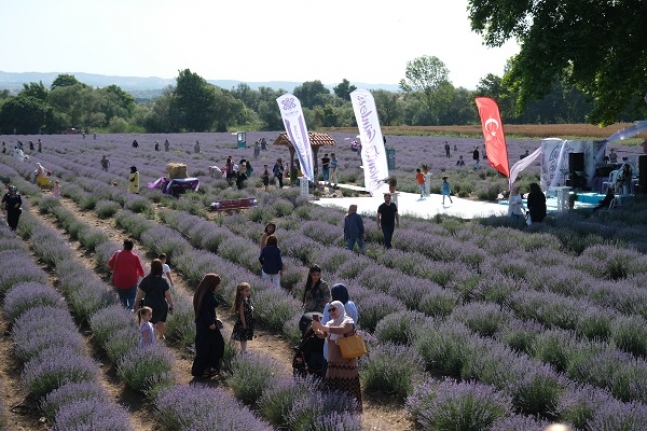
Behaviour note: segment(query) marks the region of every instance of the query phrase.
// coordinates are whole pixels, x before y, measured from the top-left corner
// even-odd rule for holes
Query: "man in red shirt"
[[[137,290],[137,285],[140,278],[144,276],[143,268],[140,259],[132,250],[134,245],[132,240],[126,239],[123,244],[123,250],[118,251],[113,254],[108,263],[113,272],[113,283],[123,306],[133,311]]]

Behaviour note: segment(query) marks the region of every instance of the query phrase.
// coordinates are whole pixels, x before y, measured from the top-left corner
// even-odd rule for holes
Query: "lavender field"
[[[317,262],[330,283],[344,282],[359,310],[359,324],[368,339],[369,354],[360,360],[361,383],[366,394],[382,393],[406,409],[412,422],[423,429],[498,430],[540,430],[556,420],[585,431],[647,429],[647,256],[647,205],[637,202],[631,209],[591,214],[572,212],[523,229],[500,217],[466,222],[450,218],[430,220],[403,218],[394,238],[394,249],[386,251],[381,246],[382,234],[367,217],[367,256],[359,256],[342,248],[343,211],[313,205],[294,188],[261,190],[262,165],[290,159],[286,148],[271,145],[275,134],[247,133],[248,145],[264,135],[269,145],[256,161],[250,149],[236,149],[235,136],[223,134],[144,135],[45,136],[43,154],[35,153],[24,163],[5,155],[0,160],[0,177],[10,177],[38,212],[53,214],[64,229],[95,254],[98,272],[118,246],[27,180],[39,161],[62,183],[63,198],[101,218],[114,218],[117,227],[140,242],[147,253],[168,253],[171,264],[193,288],[205,272],[219,272],[224,278],[223,300],[229,301],[238,282],[250,281],[259,322],[292,342],[298,342],[297,322],[307,267]],[[42,262],[58,271],[84,271],[80,276],[63,278],[63,298],[45,295],[52,304],[24,304],[16,292],[43,288],[47,274],[5,261],[25,248],[1,229],[2,268],[0,283],[4,314],[12,321],[38,307],[71,308],[75,317],[88,321],[128,387],[147,394],[156,406],[197,404],[204,397],[182,385],[169,371],[173,360],[163,348],[151,355],[152,376],[127,365],[141,360],[133,346],[133,323],[124,319],[108,286],[61,249],[62,240],[39,225],[36,217],[26,211],[19,227],[20,236],[29,240]],[[173,409],[161,420],[165,429],[180,429],[186,422],[201,430],[206,423],[227,422],[226,410],[236,406],[248,429],[360,429],[360,420],[350,410],[340,414],[334,400],[312,392],[313,382],[293,380],[275,373],[273,361],[254,356],[239,359],[233,351],[227,381],[234,396],[208,417],[182,417],[187,409]],[[455,166],[458,154],[471,164],[471,151],[483,141],[472,139],[387,136],[387,147],[395,147],[399,190],[415,191],[414,169],[427,162],[436,180],[442,172],[452,177],[454,193],[488,201],[506,188],[506,181],[489,167],[476,171]],[[277,221],[279,244],[286,261],[281,290],[261,282],[258,276],[258,240],[266,222]],[[168,162],[183,162],[201,182],[200,191],[175,199],[144,187],[164,174]],[[242,191],[207,176],[208,165],[222,166],[227,156],[250,159],[255,170]],[[348,135],[332,134],[339,145],[319,152],[335,152],[340,160],[340,182],[362,184],[359,156],[350,150]],[[168,322],[168,334],[177,347],[190,345],[193,335],[189,298]],[[259,206],[239,213],[216,215],[205,210],[216,199],[256,196]],[[22,357],[26,364],[47,358],[50,350],[75,352],[74,336],[60,337],[67,340]],[[25,365],[25,384],[33,395],[47,397],[55,387],[39,385],[38,369]],[[143,189],[139,196],[124,192],[130,165],[138,166]],[[527,150],[534,151],[540,142],[527,140],[509,142],[511,163]],[[76,383],[96,381],[93,364],[78,356],[79,368],[86,370]],[[536,180],[540,169],[536,165],[521,175],[522,185]],[[53,420],[64,422],[64,408],[52,409]],[[98,163],[104,153],[112,163],[106,173]],[[38,137],[5,138],[11,148],[16,138],[25,143]],[[445,158],[443,142],[449,142],[453,157]],[[316,412],[306,406],[312,402],[324,407]],[[619,151],[637,152],[636,148],[614,146]],[[194,153],[195,140],[200,141],[201,153]],[[168,153],[161,144],[167,138],[171,145]],[[14,289],[20,283],[33,283],[28,288]],[[106,329],[98,322],[116,322]],[[153,151],[157,140],[163,151]],[[129,146],[135,138],[141,147]]]

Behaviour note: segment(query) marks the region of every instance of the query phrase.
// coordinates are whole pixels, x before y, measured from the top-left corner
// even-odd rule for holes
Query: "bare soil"
[[[142,394],[134,392],[125,387],[116,374],[115,367],[110,364],[88,335],[88,345],[94,358],[103,364],[102,384],[115,401],[123,405],[130,412],[133,428],[137,431],[160,431],[161,427],[154,420],[154,408]],[[404,407],[387,394],[363,394],[364,413],[362,417],[362,429],[367,430],[408,430],[413,428],[413,424],[407,419]],[[272,357],[282,367],[282,371],[288,375],[292,373],[292,346],[284,338],[261,327],[256,330],[254,338],[248,345],[248,350]],[[11,356],[12,342],[6,333],[0,340],[0,371],[6,386],[3,391],[7,405],[16,405],[22,403],[27,393],[18,380],[20,366]],[[94,212],[81,210],[72,200],[60,198],[61,206],[76,213],[77,218],[90,225],[105,232],[109,238],[120,243],[125,235],[117,226],[112,219],[103,220],[98,218]],[[41,419],[36,404],[27,400],[28,410],[10,414],[12,429],[21,430],[43,430],[48,429]],[[175,357],[176,361],[175,373],[179,384],[187,384],[193,382],[190,372],[193,354],[189,349],[182,349],[169,343],[168,347]],[[78,242],[70,241],[70,246],[76,251],[78,260],[91,270],[96,271],[93,255],[85,250]],[[175,272],[172,276],[177,293],[191,298],[194,294],[183,278]],[[225,325],[223,333],[227,337],[231,332],[236,318],[225,308],[218,313]],[[32,209],[32,213],[69,240],[69,236],[56,223],[53,216],[44,216],[38,213],[37,209]],[[214,387],[223,384],[219,379],[212,379],[205,383]],[[6,331],[8,323],[0,320],[1,328]],[[108,274],[98,273],[104,280],[108,280]],[[56,285],[56,278],[51,276],[52,285]]]

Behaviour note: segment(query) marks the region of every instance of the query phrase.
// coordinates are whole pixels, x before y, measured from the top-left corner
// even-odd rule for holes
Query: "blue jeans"
[[[361,254],[365,254],[364,243],[363,239],[361,238],[358,238],[354,239],[346,239],[346,245],[347,249],[353,251],[355,246],[356,243],[357,245]]]
[[[121,304],[126,308],[133,310],[137,292],[137,285],[129,289],[116,289],[117,293],[118,293]]]
[[[323,178],[324,182],[328,182],[329,181],[330,173],[330,169],[328,168],[323,168]]]

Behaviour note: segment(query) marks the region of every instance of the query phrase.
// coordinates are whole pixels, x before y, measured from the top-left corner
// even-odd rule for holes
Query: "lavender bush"
[[[423,314],[419,312],[409,311],[403,311],[388,315],[377,324],[373,335],[382,343],[390,342],[396,344],[410,344],[412,336],[411,332],[413,328],[426,322],[428,318]]]
[[[286,425],[292,408],[296,400],[305,397],[309,397],[310,394],[318,389],[320,382],[316,379],[310,376],[306,378],[288,376],[274,376],[269,379],[266,387],[263,391],[258,403],[260,414],[274,426],[282,426]]]
[[[47,278],[45,273],[37,266],[33,263],[27,254],[19,250],[8,250],[4,251],[0,251],[0,295],[4,295],[7,291],[17,283],[26,282],[33,282],[43,284],[47,283]]]
[[[73,383],[65,384],[49,393],[40,403],[40,408],[48,418],[53,419],[60,408],[75,402],[82,401],[88,401],[95,400],[104,403],[109,403],[109,397],[107,393],[99,384],[92,382],[82,382],[80,383]]]
[[[123,379],[127,386],[133,390],[145,392],[150,391],[156,391],[160,388],[167,387],[174,383],[175,378],[172,374],[174,361],[170,351],[163,347],[153,346],[145,349],[133,349],[125,354],[119,361],[117,365],[118,369],[118,373]]]
[[[8,319],[13,320],[17,318],[26,311],[32,308],[40,306],[49,306],[64,309],[66,309],[67,305],[64,298],[57,292],[49,287],[38,283],[30,282],[16,284],[12,289],[8,291],[5,297],[3,310],[5,315]]]
[[[69,382],[76,382],[93,381],[97,378],[98,368],[97,364],[89,358],[81,355],[76,351],[63,347],[54,346],[43,350],[38,356],[30,360],[25,365],[21,377],[23,382],[31,394],[37,397],[42,397],[63,384]]]
[[[360,377],[363,387],[368,391],[383,391],[390,394],[401,400],[410,394],[415,384],[422,379],[424,364],[420,355],[415,349],[408,346],[399,346],[386,342],[373,347],[367,355],[360,360]]]
[[[492,387],[472,382],[465,382],[461,383],[448,379],[440,382],[429,380],[417,387],[412,395],[407,398],[406,405],[414,420],[426,429],[465,431],[478,431],[486,429],[498,429],[491,426],[499,419],[505,417],[511,412],[512,404],[510,397],[496,390]]]
[[[130,431],[133,429],[130,423],[130,417],[127,411],[123,407],[110,403],[106,403],[100,400],[94,399],[90,400],[77,401],[63,406],[58,410],[54,422],[54,431],[83,431],[87,430],[106,431]]]
[[[160,391],[154,400],[157,411],[156,415],[167,431],[183,431],[187,430],[204,431],[270,431],[272,428],[255,417],[246,407],[239,404],[227,391],[218,388],[214,389],[198,385],[194,386],[178,385]]]
[[[277,365],[266,357],[251,353],[243,355],[239,355],[233,360],[231,375],[227,380],[228,384],[233,390],[236,397],[244,403],[250,405],[258,401],[268,384],[270,377],[277,373],[278,369]]]

